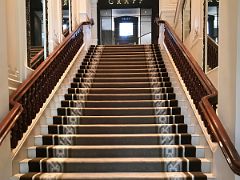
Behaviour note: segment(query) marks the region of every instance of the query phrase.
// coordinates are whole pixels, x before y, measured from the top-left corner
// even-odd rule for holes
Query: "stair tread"
[[[185,157],[184,158],[178,157],[173,157],[163,158],[159,157],[151,158],[139,158],[134,157],[124,158],[120,157],[120,158],[99,158],[61,158],[57,157],[59,158],[48,158],[47,160],[48,162],[53,161],[63,161],[76,162],[80,163],[82,162],[97,163],[95,162],[102,163],[119,162],[119,163],[124,162],[154,162],[173,161],[180,161],[185,160],[192,161],[198,159],[199,159],[203,162],[208,162],[212,161],[206,158]],[[32,159],[25,159],[21,161],[21,163],[25,163],[31,161],[35,161],[33,160],[39,161],[42,159],[46,159],[44,158],[36,158]]]
[[[146,93],[142,94],[143,93],[136,94],[130,93],[132,94],[123,94],[119,93],[115,94],[117,93],[113,94],[100,94],[94,93],[94,94],[92,93],[90,94],[85,94],[88,96],[127,96],[125,95],[130,96],[152,96],[154,95],[150,93]],[[156,94],[163,95],[170,95],[168,94],[172,95],[175,95],[175,93],[156,93],[155,96]],[[68,95],[72,96],[73,94],[65,94]],[[77,95],[79,94],[74,94],[76,95]]]
[[[162,134],[157,133],[153,134],[65,134],[49,135],[38,135],[34,137],[52,136],[57,137],[57,136],[68,137],[72,136],[75,137],[90,137],[88,138],[93,137],[97,138],[100,137],[107,138],[114,137],[118,138],[135,137],[151,137],[168,136],[180,136],[189,135],[197,137],[201,136],[198,134],[193,134],[183,133],[179,134],[181,133],[175,134],[177,133]]]
[[[34,149],[38,147],[47,148],[47,147],[63,149],[65,148],[68,149],[68,148],[75,149],[120,149],[118,148],[124,149],[131,148],[135,149],[140,148],[149,148],[147,149],[156,148],[170,148],[187,147],[195,147],[199,149],[203,149],[206,148],[205,146],[201,145],[196,145],[186,144],[184,145],[76,145],[72,146],[68,145],[48,145],[34,146],[27,148],[30,149]]]
[[[154,102],[158,101],[163,102],[178,101],[176,100],[115,100],[113,101],[117,103],[126,102]],[[110,100],[105,100],[101,101],[95,100],[64,100],[61,102],[102,102],[100,103],[105,102],[113,102]]]
[[[202,176],[202,173],[196,172],[198,173],[190,172],[186,173],[182,172],[120,172],[96,173],[92,172],[90,173],[63,173],[65,174],[59,173],[39,173],[39,175],[43,175],[41,177],[42,180],[48,180],[50,176],[51,177],[56,179],[69,180],[82,180],[80,179],[87,180],[108,180],[106,179],[113,180],[132,180],[130,179],[137,180],[166,180],[166,178],[177,178],[175,177],[181,178],[187,180],[187,178],[191,178],[195,176],[197,177]],[[208,180],[214,180],[215,176],[213,174],[209,173],[204,173]],[[12,180],[18,180],[24,174],[19,174],[14,176],[17,178]],[[30,173],[25,176],[32,176],[35,175]]]
[[[141,109],[139,110],[144,109],[142,110],[151,109],[177,109],[180,107],[103,107],[99,108],[91,107],[62,107],[57,109],[78,109],[82,108],[80,109],[96,110],[107,110],[105,109],[112,110],[128,110]]]
[[[86,84],[149,84],[152,82],[107,82],[109,83],[103,82],[91,82],[93,83],[83,82]],[[75,83],[81,83],[79,82],[72,82]]]
[[[42,125],[42,127],[57,126],[63,126],[68,127],[66,126],[75,127],[151,127],[166,126],[172,125],[173,126],[185,125],[187,124],[180,123],[178,124],[116,124],[118,125],[114,124],[104,124],[88,125],[80,125],[82,124],[78,125]]]

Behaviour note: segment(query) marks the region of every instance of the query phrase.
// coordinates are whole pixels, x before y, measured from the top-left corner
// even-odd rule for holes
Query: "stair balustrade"
[[[35,70],[36,68],[37,70],[37,68],[44,60],[44,49],[42,48],[38,53],[34,55],[30,62],[30,67]]]
[[[211,69],[209,70],[216,68],[218,65],[218,46],[214,40],[210,37],[208,35],[207,42],[207,63],[208,69]]]
[[[218,92],[197,63],[197,62],[194,58],[186,48],[181,41],[177,36],[172,27],[165,21],[160,20],[160,24],[164,24],[165,28],[164,35],[165,37],[164,41],[183,80],[195,105],[198,110],[207,129],[213,141],[218,143],[225,157],[227,162],[234,173],[240,175],[240,157],[237,151],[225,129],[216,113],[216,109]]]
[[[88,22],[84,22],[72,33],[65,39],[62,43],[33,73],[24,83],[20,85],[16,92],[10,97],[10,111],[0,124],[0,145],[10,131],[11,134],[11,148],[15,148],[23,136],[23,135],[27,130],[29,126],[52,91],[57,83],[77,52],[83,44],[83,25],[88,25]]]

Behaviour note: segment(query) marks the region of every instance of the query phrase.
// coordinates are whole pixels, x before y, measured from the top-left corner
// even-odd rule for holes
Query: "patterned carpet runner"
[[[184,123],[184,117],[181,113],[181,109],[178,105],[174,91],[158,46],[150,45],[129,46],[91,46],[85,58],[71,84],[65,97],[57,111],[58,116],[52,117],[52,123],[42,126],[42,134],[34,138],[36,147],[28,147],[28,158],[20,162],[20,174],[14,176],[15,179],[26,180],[67,180],[88,179],[95,180],[99,179],[132,180],[193,180],[204,180],[208,178],[206,174],[211,173],[210,163],[205,157],[204,149],[199,143],[199,136],[192,133],[188,125]]]

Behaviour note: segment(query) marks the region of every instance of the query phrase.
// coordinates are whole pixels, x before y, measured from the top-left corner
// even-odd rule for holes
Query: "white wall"
[[[238,37],[237,25],[239,20],[237,17],[239,9],[238,6],[238,0],[221,0],[220,3],[220,20],[219,43],[219,116],[224,126],[233,142],[235,142],[235,131],[237,119],[236,118],[236,114],[240,112],[236,108],[236,94],[237,94],[236,90],[237,78],[236,80],[237,74],[237,63],[239,63],[239,59],[237,59],[237,42],[236,38]]]
[[[204,0],[192,0],[191,3],[192,3],[191,8],[191,30],[190,34],[186,39],[184,42],[184,43],[198,63],[202,68],[203,62],[203,37],[204,19],[204,8],[203,3],[204,5]]]
[[[9,109],[9,101],[8,82],[8,76],[7,53],[7,38],[6,19],[7,16],[6,11],[6,1],[8,0],[1,0],[0,3],[0,40],[1,38],[0,45],[0,70],[1,74],[0,79],[1,84],[0,93],[0,122],[7,113]]]
[[[219,43],[219,116],[225,128],[230,136],[238,151],[240,154],[240,113],[239,115],[240,109],[240,54],[240,33],[239,35],[240,27],[240,0],[221,0],[220,3],[220,20]],[[231,179],[239,180],[240,178],[239,176],[234,176],[236,177]]]
[[[202,67],[203,63],[203,38],[204,18],[204,0],[192,0],[191,3],[191,31],[189,35],[185,40],[184,38],[184,43],[187,48],[191,53],[201,67]],[[174,11],[171,16],[169,13],[168,15],[163,15],[163,19],[168,21],[172,25],[180,39],[182,39],[182,13],[180,12],[178,20],[176,20],[176,24],[171,23],[174,21],[175,10],[172,5],[178,1],[174,0],[170,0],[172,1],[166,0],[161,0],[159,1],[160,7],[160,13],[163,12],[163,14],[166,14],[171,8],[172,7]]]

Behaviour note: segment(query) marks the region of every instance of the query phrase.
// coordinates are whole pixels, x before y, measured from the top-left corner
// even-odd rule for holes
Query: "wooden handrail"
[[[211,136],[212,140],[218,143],[224,155],[227,162],[232,170],[235,174],[240,175],[240,157],[237,151],[225,129],[215,111],[216,109],[217,99],[218,93],[216,89],[199,66],[194,58],[183,44],[174,31],[170,25],[165,21],[160,21],[160,23],[165,25],[165,43],[172,56],[172,57],[187,88],[195,105],[199,112],[206,127],[208,131]]]
[[[20,85],[16,91],[10,98],[10,106],[11,110],[4,119],[0,123],[0,145],[10,131],[11,133],[11,147],[14,148],[17,146],[18,142],[26,131],[40,109],[57,83],[79,49],[83,43],[83,25],[88,25],[88,22],[83,22],[77,29],[67,36],[64,40],[48,58],[33,72],[29,78]]]

